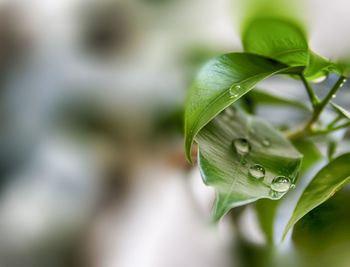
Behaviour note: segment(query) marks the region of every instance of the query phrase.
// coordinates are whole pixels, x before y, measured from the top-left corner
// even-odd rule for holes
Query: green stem
[[[344,123],[338,126],[325,129],[326,130],[317,131],[320,132],[322,134],[326,134],[332,132],[342,129],[343,129],[350,126],[350,122],[345,122],[347,123]]]
[[[287,137],[291,140],[297,140],[303,138],[307,136],[314,136],[327,134],[338,130],[346,128],[350,126],[350,122],[346,122],[338,126],[324,129],[319,129],[315,130],[309,129],[306,127],[303,128],[291,133],[287,133]]]
[[[342,76],[340,76],[336,83],[334,85],[323,100],[321,101],[317,107],[317,113],[320,114],[322,114],[321,113],[329,102],[335,95],[336,93],[342,86],[346,80],[346,77]]]
[[[321,131],[314,129],[314,125],[318,120],[322,112],[333,97],[346,80],[346,77],[340,76],[338,80],[330,90],[324,99],[320,102],[316,96],[314,96],[314,92],[304,77],[301,75],[302,80],[309,95],[312,104],[314,108],[313,114],[308,122],[302,127],[292,132],[287,133],[287,137],[292,140],[295,140],[303,138],[307,136],[324,133],[328,133],[328,131],[332,131],[340,129],[347,126],[340,125],[334,128],[328,129],[324,131]],[[314,104],[316,100],[318,104]]]
[[[327,127],[328,128],[333,128],[342,118],[343,120],[343,116],[342,115],[338,115],[333,121],[331,121]]]
[[[300,77],[304,85],[308,95],[311,103],[314,108],[318,105],[320,101],[319,100],[312,87],[311,86],[302,74],[301,73]]]

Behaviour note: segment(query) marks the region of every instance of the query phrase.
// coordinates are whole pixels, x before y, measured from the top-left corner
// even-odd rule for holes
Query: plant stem
[[[339,130],[347,127],[350,126],[350,122],[345,122],[347,123],[344,123],[338,126],[325,129],[326,130],[320,130],[315,133],[317,134],[325,134]]]
[[[340,89],[346,80],[346,77],[342,76],[340,76],[336,83],[334,85],[323,100],[321,101],[317,107],[317,112],[320,114],[324,109],[331,99],[335,96],[336,92]]]
[[[314,108],[318,105],[320,101],[319,100],[317,96],[314,92],[313,88],[311,86],[302,74],[301,73],[300,77],[304,85],[308,95],[311,103]]]
[[[309,121],[303,126],[296,130],[292,132],[287,133],[287,137],[292,140],[300,139],[304,137],[313,135],[318,134],[322,134],[337,130],[345,127],[349,126],[348,123],[343,124],[336,127],[325,130],[318,130],[314,129],[314,125],[318,120],[322,112],[333,97],[346,80],[346,77],[340,76],[338,80],[330,90],[324,99],[320,102],[305,78],[301,74],[301,78],[304,84],[309,96],[314,109],[311,117]],[[316,103],[318,104],[313,104]]]
[[[343,119],[343,116],[342,115],[338,115],[333,121],[331,121],[327,127],[328,128],[333,128],[336,124],[338,122],[342,119]]]

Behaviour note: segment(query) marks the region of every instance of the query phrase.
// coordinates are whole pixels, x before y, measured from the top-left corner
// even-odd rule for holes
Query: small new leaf
[[[350,112],[345,109],[342,107],[332,102],[331,103],[331,104],[334,109],[338,114],[344,118],[348,119],[349,121],[350,119]]]

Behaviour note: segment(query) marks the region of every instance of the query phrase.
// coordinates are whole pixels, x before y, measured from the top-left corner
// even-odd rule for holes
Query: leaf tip
[[[288,233],[289,233],[290,229],[290,228],[288,225],[284,230],[282,236],[282,242],[285,241],[286,238]]]
[[[223,196],[218,193],[217,194],[215,200],[215,202],[212,214],[212,222],[214,223],[218,223],[227,213],[230,209],[225,204],[225,200],[224,202]]]
[[[298,219],[299,220],[294,220],[296,219],[292,216],[289,220],[287,224],[284,229],[282,236],[282,242],[285,241],[286,238],[288,234],[292,228],[296,223],[296,222],[300,220]]]

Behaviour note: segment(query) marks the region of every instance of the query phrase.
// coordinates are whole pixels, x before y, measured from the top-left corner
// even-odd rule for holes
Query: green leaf
[[[334,63],[325,58],[320,56],[315,53],[310,51],[309,60],[307,68],[305,69],[303,75],[309,80],[314,80],[328,75],[335,67]]]
[[[232,208],[252,202],[262,198],[275,199],[280,199],[285,193],[279,193],[272,191],[270,187],[272,180],[278,176],[284,176],[289,178],[294,184],[301,162],[302,156],[282,134],[265,121],[259,118],[247,115],[241,111],[233,108],[229,108],[204,127],[195,138],[199,148],[198,162],[204,183],[214,187],[216,192],[216,199],[214,207],[213,216],[214,221],[218,221],[223,216]],[[233,145],[233,141],[242,138],[248,140],[250,149],[249,153],[245,155],[240,155]],[[249,175],[249,169],[256,164],[262,166],[265,170],[265,177],[261,179],[257,179]]]
[[[338,61],[340,62],[334,63],[332,70],[332,71],[338,74],[343,76],[348,77],[350,76],[350,59],[348,58],[349,59],[345,59]]]
[[[253,53],[273,58],[288,65],[293,66],[300,65],[305,66],[308,64],[309,56],[308,45],[306,37],[301,28],[296,24],[289,20],[278,18],[263,17],[261,18],[257,18],[248,23],[243,32],[243,37],[242,37],[244,49],[247,52]]]
[[[307,105],[302,102],[295,100],[290,99],[281,97],[267,92],[260,89],[257,89],[252,91],[247,95],[254,103],[259,104],[275,105],[288,106],[292,107],[306,111],[310,111],[310,109]]]
[[[291,68],[283,64],[261,56],[244,53],[230,53],[218,57],[212,60],[202,68],[189,91],[185,111],[185,143],[187,160],[191,161],[191,148],[194,138],[199,131],[204,126],[219,113],[252,89],[260,81],[278,73],[301,72],[302,68],[299,67]]]
[[[350,120],[350,112],[345,109],[342,107],[332,102],[331,103],[331,104],[335,111],[341,116],[349,120]]]
[[[338,191],[350,181],[350,153],[341,156],[333,160],[320,171],[316,175],[309,185],[307,187],[300,198],[294,210],[293,214],[288,223],[284,231],[284,238],[288,232],[293,226],[296,223],[305,215],[316,207],[318,206],[334,195],[334,193]]]

